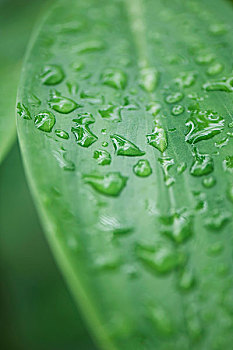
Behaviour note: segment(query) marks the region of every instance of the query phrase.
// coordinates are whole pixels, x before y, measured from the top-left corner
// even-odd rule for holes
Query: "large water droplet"
[[[108,165],[111,164],[111,157],[110,153],[104,150],[95,150],[94,153],[93,158],[96,159],[98,164],[104,166],[104,165]]]
[[[190,143],[195,143],[202,140],[206,140],[218,134],[223,130],[224,126],[224,119],[215,112],[208,110],[204,111],[194,110],[191,114],[190,118],[186,120],[186,126],[188,127],[188,131],[186,135],[185,140]]]
[[[122,156],[141,156],[145,154],[145,152],[140,150],[135,144],[121,136],[116,134],[110,136],[111,139],[117,155]]]
[[[50,99],[48,102],[49,106],[54,110],[60,113],[65,114],[71,113],[73,111],[77,108],[82,106],[79,105],[75,102],[72,99],[61,96],[61,94],[56,91],[51,93]]]
[[[101,117],[107,120],[115,122],[121,122],[122,118],[121,117],[121,111],[120,107],[114,106],[115,105],[110,105],[105,108],[98,111],[100,112]]]
[[[88,125],[84,125],[77,123],[76,122],[76,126],[71,128],[71,130],[73,133],[76,139],[77,144],[81,146],[86,148],[90,146],[95,142],[99,139],[98,138],[90,129]]]
[[[134,165],[133,170],[135,174],[136,175],[140,177],[149,177],[147,176],[151,175],[152,171],[149,161],[147,160],[141,159],[143,160],[140,160]]]
[[[80,94],[80,98],[85,100],[87,102],[91,104],[102,104],[104,100],[103,96],[99,96],[93,93],[91,93],[87,91],[82,91]]]
[[[149,92],[153,92],[157,86],[158,85],[159,73],[156,68],[145,68],[140,71],[139,85],[146,91]]]
[[[210,174],[214,169],[214,165],[213,160],[211,156],[206,154],[200,154],[197,149],[194,149],[194,160],[190,170],[191,175],[196,176],[202,176]]]
[[[19,103],[17,105],[17,112],[20,117],[27,120],[31,120],[32,118],[28,108],[23,104]]]
[[[193,235],[193,216],[189,213],[185,211],[177,211],[173,213],[173,214],[160,217],[160,220],[166,227],[161,230],[162,233],[166,235],[170,238],[177,243],[182,243],[188,239]]]
[[[161,152],[163,153],[167,148],[168,144],[167,138],[167,134],[165,130],[157,123],[154,129],[151,134],[148,134],[146,135],[147,139],[147,143],[152,146],[156,148]]]
[[[107,196],[111,196],[115,197],[119,195],[125,186],[128,178],[124,176],[123,176],[118,172],[111,172],[104,175],[84,175],[83,177],[84,181],[90,185],[98,192],[102,194]]]
[[[125,73],[123,71],[115,69],[108,69],[110,70],[106,70],[102,77],[103,81],[104,84],[112,87],[116,89],[123,89],[126,87],[127,81],[127,77]]]
[[[35,126],[40,130],[46,132],[51,132],[53,127],[55,124],[56,120],[54,116],[51,112],[47,111],[43,111],[37,115],[36,116],[34,120]]]
[[[158,158],[159,163],[162,165],[164,177],[164,181],[166,185],[166,186],[170,187],[171,186],[175,183],[175,179],[171,176],[169,174],[169,170],[174,164],[174,159],[170,157],[165,156],[161,158]]]
[[[57,65],[46,65],[40,75],[41,80],[43,84],[48,85],[54,85],[58,84],[62,82],[65,76],[63,71],[61,67]]]

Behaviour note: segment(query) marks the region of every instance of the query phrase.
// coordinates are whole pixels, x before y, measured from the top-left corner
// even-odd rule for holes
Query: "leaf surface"
[[[22,152],[28,176],[48,239],[69,284],[102,348],[128,350],[143,349],[152,350],[223,349],[232,347],[232,261],[233,149],[232,98],[233,94],[232,75],[232,5],[227,1],[130,0],[98,1],[94,0],[80,1],[58,1],[43,21],[27,55],[19,91],[18,107],[27,112],[18,115],[18,128]]]

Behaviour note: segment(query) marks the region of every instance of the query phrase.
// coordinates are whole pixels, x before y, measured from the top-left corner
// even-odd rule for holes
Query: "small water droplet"
[[[206,72],[209,76],[213,76],[217,75],[222,72],[224,67],[223,64],[216,62],[209,66]]]
[[[61,148],[61,149],[57,151],[53,151],[53,154],[54,156],[57,160],[60,167],[65,170],[69,171],[73,171],[75,170],[75,166],[73,162],[69,160],[66,159],[66,155],[67,153],[64,148]]]
[[[121,122],[122,118],[121,117],[121,111],[120,107],[118,107],[113,105],[109,105],[103,109],[99,110],[99,112],[102,118],[110,121],[117,122]]]
[[[61,129],[57,129],[56,128],[55,133],[58,137],[66,140],[69,139],[69,134],[65,131]]]
[[[57,65],[46,65],[43,69],[42,73],[40,75],[41,80],[44,85],[56,85],[62,82],[65,76],[65,75],[61,67]]]
[[[173,93],[169,94],[171,95],[166,96],[165,101],[170,104],[179,102],[180,101],[184,98],[184,94],[181,92],[175,92]]]
[[[32,118],[28,108],[23,104],[19,103],[17,105],[17,112],[20,117],[27,120],[31,120]]]
[[[189,291],[194,287],[195,283],[195,278],[192,270],[184,269],[180,272],[179,276],[179,280],[178,285],[181,290],[185,291]]]
[[[75,82],[67,82],[66,84],[68,91],[71,95],[76,95],[78,92],[79,87],[77,83]]]
[[[109,143],[105,141],[103,142],[102,143],[102,147],[108,147]]]
[[[214,211],[206,218],[204,223],[205,227],[212,231],[219,232],[228,222],[231,216],[229,213],[221,211],[218,209],[214,209]]]
[[[111,164],[111,157],[110,153],[104,150],[95,150],[94,153],[93,158],[96,159],[98,164],[103,166]]]
[[[115,69],[110,69],[106,70],[102,77],[103,81],[104,84],[112,87],[116,89],[123,89],[126,87],[127,83],[127,77],[125,73],[123,71]]]
[[[233,173],[233,156],[226,156],[226,157],[223,162],[223,166],[224,170],[229,172],[232,173]]]
[[[165,156],[161,158],[158,158],[159,163],[161,164],[163,168],[164,178],[165,185],[168,187],[172,186],[175,182],[175,179],[171,176],[169,174],[169,170],[174,164],[174,159],[170,157]]]
[[[54,110],[60,113],[65,114],[71,113],[71,112],[80,107],[82,106],[80,105],[79,105],[75,102],[69,98],[68,98],[61,96],[61,94],[56,91],[55,91],[51,93],[50,99],[48,102],[49,106]]]
[[[218,134],[223,130],[224,126],[224,119],[215,112],[210,110],[203,111],[195,110],[191,112],[191,116],[187,120],[185,125],[188,127],[188,131],[186,134],[185,140],[190,143],[195,143],[202,140],[206,140]]]
[[[177,167],[177,172],[178,174],[182,174],[187,168],[187,163],[185,162],[180,163]]]
[[[73,119],[73,123],[74,122],[80,125],[87,125],[95,123],[95,120],[92,114],[87,112],[88,113],[84,113],[78,114],[78,118]]]
[[[228,144],[229,140],[229,139],[227,136],[222,139],[216,142],[215,143],[215,147],[220,148],[220,149]]]
[[[186,88],[191,86],[194,85],[194,84],[196,80],[196,73],[192,72],[182,72],[175,80],[175,81],[180,87],[181,88]]]
[[[72,64],[72,68],[76,71],[79,71],[83,69],[84,67],[84,63],[80,61],[76,61]]]
[[[135,174],[136,175],[140,177],[149,177],[147,176],[151,175],[152,171],[150,164],[148,160],[141,159],[134,165],[133,170]]]
[[[156,102],[153,102],[149,103],[146,107],[146,111],[147,111],[154,116],[157,116],[159,112],[160,112],[162,107],[160,103]]]
[[[104,135],[108,134],[107,133],[107,130],[105,129],[101,129],[101,133]]]
[[[207,188],[212,188],[216,183],[216,179],[212,176],[208,176],[210,177],[205,177],[202,182],[203,186]]]
[[[42,131],[47,132],[51,132],[53,127],[55,124],[56,120],[54,116],[51,112],[47,111],[44,111],[36,115],[34,121],[36,128]]]
[[[159,150],[159,151],[163,153],[167,148],[168,144],[167,138],[167,134],[165,130],[157,123],[154,129],[151,134],[148,134],[146,135],[147,139],[147,143],[152,146]]]
[[[208,64],[212,62],[215,58],[215,57],[216,56],[211,53],[201,52],[201,54],[200,52],[196,58],[196,62],[199,64]]]
[[[102,42],[98,40],[89,40],[91,41],[86,41],[82,43],[79,44],[76,48],[77,53],[90,53],[100,51],[104,49],[104,46]]]
[[[105,101],[104,100],[103,96],[99,96],[95,94],[91,93],[87,91],[82,91],[80,94],[80,98],[85,100],[87,102],[91,104],[101,104]]]
[[[139,84],[145,91],[149,92],[153,92],[157,86],[158,84],[159,77],[159,73],[157,70],[157,69],[150,67],[151,68],[147,67],[149,68],[144,68],[140,71]]]
[[[214,169],[214,165],[213,160],[211,156],[207,154],[201,154],[195,147],[194,152],[194,160],[190,169],[190,171],[191,175],[196,176],[202,176],[210,174]]]
[[[111,172],[104,175],[84,175],[83,178],[86,183],[90,185],[98,192],[102,194],[107,196],[111,196],[115,197],[119,195],[125,186],[128,178],[124,176],[123,176],[118,172]]]
[[[140,150],[135,144],[121,136],[116,134],[110,136],[111,139],[117,155],[122,156],[141,156],[145,154],[145,152]]]
[[[176,105],[174,106],[173,107],[171,113],[175,116],[179,115],[183,113],[185,109],[184,108],[182,105]]]
[[[125,98],[124,96],[124,109],[131,111],[133,110],[137,110],[139,107],[139,105],[134,101],[132,101],[130,97],[126,96]]]

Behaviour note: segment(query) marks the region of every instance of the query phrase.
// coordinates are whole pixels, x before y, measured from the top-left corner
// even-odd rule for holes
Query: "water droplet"
[[[58,151],[53,151],[53,154],[54,156],[57,160],[60,167],[65,170],[69,171],[73,171],[75,170],[75,166],[73,162],[69,160],[66,159],[66,155],[67,153],[64,148],[62,148]]]
[[[216,142],[215,143],[215,147],[220,148],[220,149],[228,144],[229,140],[229,139],[227,136],[222,139]]]
[[[99,96],[95,94],[91,93],[87,91],[82,91],[80,94],[80,98],[85,100],[87,102],[91,104],[102,104],[104,100],[103,97],[104,96]]]
[[[160,334],[164,336],[168,336],[173,333],[173,326],[169,315],[167,311],[159,305],[158,306],[151,308],[151,317],[156,329],[159,333]]]
[[[92,114],[87,112],[87,113],[78,114],[78,118],[73,119],[73,123],[74,122],[80,125],[87,125],[95,123],[95,120]]]
[[[214,76],[217,75],[222,72],[224,67],[223,64],[217,62],[215,63],[214,63],[210,66],[208,68],[206,73],[210,76]]]
[[[174,164],[174,159],[173,159],[170,157],[164,156],[166,157],[158,158],[159,163],[163,166],[164,180],[167,187],[168,187],[172,186],[175,182],[175,179],[171,176],[169,174],[169,170]]]
[[[61,129],[57,129],[56,128],[55,133],[58,137],[66,140],[69,139],[69,134],[65,131]]]
[[[68,98],[61,96],[61,94],[57,92],[52,92],[50,98],[50,99],[48,102],[49,106],[54,110],[60,113],[65,114],[71,113],[73,111],[77,108],[80,107],[82,107],[72,100]]]
[[[185,140],[190,143],[195,143],[202,140],[206,140],[218,134],[223,130],[224,126],[224,119],[215,112],[211,111],[212,110],[200,111],[196,110],[192,112],[191,111],[191,115],[189,119],[188,118],[185,125],[188,127],[188,131],[186,134]]]
[[[77,53],[87,53],[96,52],[104,49],[104,46],[102,42],[98,40],[89,40],[91,41],[86,41],[80,44],[76,47],[77,51]]]
[[[84,63],[79,61],[77,61],[72,64],[72,68],[76,71],[79,71],[83,69],[84,67]]]
[[[101,133],[104,135],[108,134],[107,133],[107,130],[105,129],[101,129]]]
[[[187,163],[185,162],[180,163],[177,167],[177,172],[178,174],[182,174],[187,168]]]
[[[233,128],[233,122],[230,122],[228,125],[229,128]]]
[[[90,129],[87,122],[85,125],[81,124],[78,123],[80,122],[77,122],[75,127],[72,127],[71,130],[73,133],[75,137],[77,144],[81,146],[82,147],[88,148],[90,146],[95,142],[99,139],[98,138]]]
[[[105,141],[103,142],[102,143],[102,147],[106,147],[110,144],[109,143]]]
[[[220,242],[216,242],[211,245],[208,250],[208,254],[211,256],[216,256],[220,255],[224,248],[224,247],[223,243],[219,241]]]
[[[168,273],[172,271],[179,265],[180,265],[182,259],[182,263],[183,261],[183,257],[168,245],[165,245],[157,243],[158,244],[154,247],[146,247],[142,245],[141,244],[137,246],[136,251],[138,258],[148,267],[155,271],[155,272],[163,274]]]
[[[211,53],[207,53],[203,52],[199,54],[196,58],[196,62],[200,64],[208,64],[212,62],[215,58],[215,56]]]
[[[212,176],[208,176],[210,177],[205,177],[202,182],[203,186],[207,188],[212,188],[216,183],[216,179]]]
[[[145,152],[140,150],[135,144],[121,136],[116,134],[110,136],[111,139],[117,155],[122,156],[141,156],[145,154]]]
[[[121,111],[120,107],[114,106],[115,105],[110,105],[105,108],[100,110],[99,111],[99,112],[102,118],[106,119],[110,121],[117,122],[121,122],[122,118],[121,117]]]
[[[32,118],[28,108],[23,104],[19,103],[17,105],[17,112],[20,117],[27,120],[31,120]]]
[[[223,167],[225,171],[227,171],[231,173],[233,172],[233,156],[226,156],[225,160],[223,162]]]
[[[173,213],[173,214],[160,217],[160,221],[167,227],[161,230],[161,233],[165,234],[175,242],[178,243],[182,243],[188,239],[193,235],[193,216],[189,213],[185,211],[177,211]]]
[[[194,85],[194,84],[196,80],[196,73],[192,72],[182,72],[175,80],[175,81],[180,87],[181,88],[186,88],[191,86]]]
[[[136,110],[140,107],[139,106],[135,101],[131,102],[131,98],[127,96],[125,97],[124,98],[124,109],[132,111],[130,110]]]
[[[173,107],[171,113],[175,116],[179,115],[183,113],[185,109],[184,108],[182,105],[176,105],[174,106]]]
[[[205,83],[203,86],[203,88],[207,91],[219,91],[232,92],[233,90],[233,77],[231,77],[225,81],[209,82]]]
[[[117,89],[123,89],[126,87],[127,83],[127,77],[125,73],[123,71],[115,69],[107,69],[102,76],[102,79],[104,84],[114,88]]]
[[[212,213],[206,218],[204,223],[205,227],[212,231],[219,232],[228,222],[231,216],[229,213],[223,212],[218,209],[214,209]]]
[[[210,26],[210,32],[214,35],[222,35],[226,33],[227,31],[227,25],[224,23],[215,23]]]
[[[194,149],[194,160],[190,170],[191,175],[196,176],[202,176],[210,174],[214,169],[214,165],[213,160],[211,156],[206,154],[200,154],[197,149]]]
[[[170,104],[179,102],[180,101],[184,98],[184,94],[181,92],[176,92],[171,94],[167,96],[166,95],[165,101]]]
[[[98,164],[103,166],[111,164],[111,157],[110,153],[104,150],[95,150],[94,153],[93,158],[96,159]]]
[[[178,284],[179,288],[183,290],[184,291],[189,291],[194,287],[195,283],[195,279],[194,275],[192,271],[187,269],[183,269],[180,273],[179,276],[179,280]]]
[[[148,134],[146,135],[147,139],[147,143],[152,146],[159,150],[159,151],[163,153],[167,148],[168,144],[167,138],[167,134],[165,130],[157,123],[154,129],[151,134]]]
[[[55,124],[56,120],[54,116],[51,112],[47,111],[43,111],[45,112],[42,112],[37,115],[36,116],[34,120],[35,126],[40,130],[46,132],[51,132],[53,127]]]
[[[157,116],[159,112],[160,112],[162,107],[160,103],[156,102],[153,102],[149,103],[146,107],[146,111],[147,111],[154,116]]]
[[[29,96],[28,100],[29,104],[33,107],[37,107],[41,105],[41,102],[39,98],[33,94]]]
[[[140,177],[149,177],[147,176],[151,175],[152,171],[149,161],[147,160],[141,159],[143,160],[140,160],[134,165],[133,170],[135,174],[136,175]]]
[[[46,65],[40,75],[41,80],[44,85],[56,85],[62,82],[65,76],[63,71],[61,67],[57,65]]]
[[[119,195],[125,186],[128,178],[123,176],[118,172],[111,172],[104,175],[84,175],[83,178],[85,182],[92,186],[96,191],[104,195],[109,196],[113,196],[115,197]]]
[[[158,85],[159,73],[156,68],[144,68],[140,71],[139,84],[145,91],[149,92],[153,92],[157,86]]]
[[[67,82],[66,84],[68,91],[71,95],[76,95],[78,92],[79,87],[77,83],[75,82]]]

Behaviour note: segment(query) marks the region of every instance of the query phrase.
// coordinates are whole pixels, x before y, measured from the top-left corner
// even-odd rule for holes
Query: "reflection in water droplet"
[[[184,108],[182,105],[176,105],[174,106],[173,107],[171,113],[175,116],[179,115],[183,113],[185,109]]]
[[[51,132],[53,127],[55,124],[56,120],[54,116],[51,112],[47,111],[43,111],[37,115],[36,116],[34,120],[35,126],[40,130],[46,132]]]
[[[151,175],[152,171],[150,164],[148,160],[141,159],[134,165],[133,170],[135,174],[136,175],[140,177],[149,177],[147,176]]]
[[[117,155],[122,156],[141,156],[145,154],[145,152],[140,150],[135,144],[121,136],[116,134],[110,136],[111,139]]]
[[[145,91],[149,92],[153,92],[157,86],[158,85],[159,73],[156,68],[145,68],[140,71],[139,84]]]
[[[178,253],[168,245],[158,244],[154,247],[146,247],[140,244],[138,244],[136,248],[136,252],[138,257],[145,265],[153,270],[158,273],[164,274],[172,271],[179,265],[183,262],[184,257]]]
[[[61,96],[61,94],[56,91],[53,91],[51,94],[50,99],[48,102],[49,106],[56,111],[63,114],[67,114],[70,113],[76,109],[76,108],[80,107],[82,107],[69,98],[68,98]]]
[[[59,138],[66,139],[66,140],[69,139],[69,134],[65,131],[61,129],[57,129],[56,128],[55,133]]]
[[[41,80],[44,85],[54,85],[58,84],[62,82],[65,76],[63,71],[61,67],[57,65],[46,65],[40,75]]]
[[[23,104],[19,103],[17,105],[17,112],[20,117],[27,120],[31,120],[32,118],[28,108]]]
[[[222,139],[216,142],[215,143],[215,147],[220,148],[220,149],[228,144],[229,140],[229,139],[227,136]]]
[[[87,175],[87,174],[83,176],[84,181],[90,185],[98,192],[102,194],[107,196],[111,196],[115,197],[119,195],[125,186],[128,178],[123,176],[118,172],[111,172],[104,175]]]
[[[93,158],[96,159],[98,164],[104,166],[104,165],[108,165],[111,164],[111,157],[110,153],[104,150],[95,150],[94,153]]]
[[[216,209],[206,218],[204,223],[206,228],[213,231],[218,232],[228,223],[231,216],[229,213],[221,211],[217,209]]]
[[[214,169],[214,165],[213,160],[211,156],[206,154],[200,154],[197,149],[194,149],[194,160],[190,170],[191,175],[196,176],[202,176],[210,174]]]
[[[171,94],[167,96],[166,95],[165,101],[170,104],[179,102],[180,101],[184,98],[184,94],[181,92],[176,92]]]
[[[115,69],[108,69],[103,75],[102,77],[103,81],[104,84],[112,87],[116,89],[123,89],[126,87],[127,83],[127,77],[125,73],[123,71]]]
[[[148,134],[146,135],[147,139],[147,143],[152,146],[156,148],[161,152],[163,153],[167,148],[168,144],[167,139],[167,135],[165,130],[157,124],[156,125],[154,129],[151,134]]]
[[[121,117],[121,111],[120,107],[115,106],[113,105],[109,105],[103,109],[99,110],[101,117],[107,120],[115,122],[121,122],[122,118]]]
[[[75,166],[73,162],[69,160],[66,159],[66,157],[67,151],[66,153],[65,149],[62,148],[58,151],[53,151],[53,154],[54,156],[57,160],[60,167],[65,170],[69,171],[73,171],[75,170]]]
[[[160,103],[156,102],[153,102],[149,103],[146,107],[146,111],[147,111],[153,115],[154,116],[158,115],[158,114],[160,111],[162,107]]]
[[[216,183],[216,179],[212,176],[208,176],[210,177],[205,177],[202,182],[203,186],[207,188],[212,188]]]
[[[206,140],[218,134],[223,130],[224,126],[224,119],[215,112],[208,110],[204,111],[194,110],[191,114],[190,118],[186,120],[186,126],[188,127],[188,131],[186,134],[185,140],[190,143],[195,143],[202,140]]]
[[[162,216],[160,218],[161,223],[167,227],[161,229],[161,233],[165,234],[166,235],[170,238],[177,243],[182,243],[188,239],[193,235],[193,216],[189,213],[185,211],[177,211],[170,215]]]

